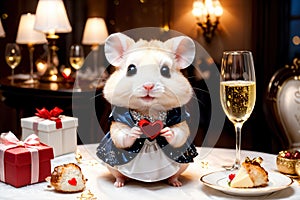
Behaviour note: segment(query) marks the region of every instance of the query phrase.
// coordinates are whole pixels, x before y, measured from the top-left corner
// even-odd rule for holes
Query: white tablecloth
[[[97,198],[97,200],[132,200],[137,199],[166,200],[185,199],[183,200],[226,199],[287,199],[300,200],[300,185],[296,180],[289,188],[263,196],[257,197],[240,197],[228,195],[203,185],[200,181],[200,177],[205,174],[217,170],[221,170],[223,165],[232,163],[235,156],[235,151],[231,149],[211,148],[197,148],[199,154],[194,161],[182,175],[181,179],[183,186],[178,188],[167,185],[165,182],[145,183],[131,180],[122,188],[117,188],[113,186],[114,179],[105,167],[101,164],[95,154],[97,144],[83,145],[77,147],[83,157],[82,164],[78,164],[82,169],[83,173],[88,180],[86,185],[86,189],[91,191]],[[72,199],[76,200],[82,193],[64,194],[58,193],[51,189],[47,188],[48,183],[44,182],[23,187],[18,189],[6,184],[0,182],[0,200],[22,200],[26,199],[37,200],[67,200]],[[248,156],[251,158],[259,156],[264,159],[263,166],[268,171],[276,171],[276,155],[242,150],[242,158]],[[52,169],[58,165],[71,162],[76,162],[74,153],[55,158],[52,162]]]

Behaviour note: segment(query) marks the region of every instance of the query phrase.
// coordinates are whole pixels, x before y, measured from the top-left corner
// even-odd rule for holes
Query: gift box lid
[[[56,126],[56,122],[51,120],[41,118],[37,116],[32,116],[34,117],[21,118],[21,127],[27,128],[29,129],[33,129],[33,123],[38,123],[37,126],[37,130],[40,131],[45,131],[47,132],[52,131],[57,129]],[[61,119],[63,129],[66,128],[77,127],[78,125],[78,118],[61,115],[59,118]]]
[[[10,163],[17,166],[30,165],[31,163],[31,155],[29,151],[25,147],[21,146],[6,150],[4,156],[4,160],[5,162]],[[40,143],[39,147],[38,145],[39,155],[39,162],[42,162],[50,160],[54,158],[53,148],[42,143]]]

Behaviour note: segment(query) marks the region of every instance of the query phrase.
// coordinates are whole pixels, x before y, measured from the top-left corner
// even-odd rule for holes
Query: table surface
[[[213,171],[222,170],[222,165],[227,164],[231,164],[236,152],[232,149],[197,147],[199,154],[194,161],[182,175],[181,179],[183,186],[179,188],[173,187],[168,185],[164,182],[145,183],[137,181],[131,180],[122,188],[117,188],[113,186],[114,179],[105,167],[101,164],[95,154],[97,144],[89,144],[87,145],[79,145],[78,150],[82,156],[82,162],[80,166],[84,175],[88,180],[86,186],[86,190],[90,190],[98,200],[115,199],[129,200],[136,199],[149,199],[153,200],[168,199],[184,199],[188,200],[193,199],[278,199],[287,199],[296,200],[300,199],[300,184],[295,180],[290,187],[273,193],[258,197],[241,197],[229,195],[203,185],[200,181],[201,176]],[[0,199],[16,200],[20,199],[42,200],[53,199],[57,200],[76,199],[81,196],[81,193],[65,194],[59,193],[47,187],[48,183],[44,182],[23,187],[18,189],[4,183],[0,183]],[[242,150],[242,159],[246,156],[253,158],[259,156],[263,158],[263,167],[268,171],[276,171],[276,155],[269,154],[251,151]],[[52,169],[56,166],[62,164],[72,162],[76,162],[75,153],[69,154],[57,157],[52,162]]]
[[[35,84],[25,84],[23,79],[16,79],[13,85],[11,82],[11,78],[9,77],[5,77],[0,80],[0,86],[1,90],[12,92],[25,93],[30,93],[42,95],[51,95],[70,96],[70,94],[75,93],[73,94],[80,93],[89,93],[94,92],[102,88],[102,84],[99,84],[99,87],[92,87],[91,85],[91,81],[84,80],[80,80],[79,83],[82,90],[81,91],[77,91],[73,89],[73,83],[71,82],[43,82],[39,81],[39,83]]]

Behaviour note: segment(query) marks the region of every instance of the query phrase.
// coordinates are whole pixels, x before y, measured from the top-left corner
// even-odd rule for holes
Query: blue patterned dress
[[[97,156],[105,163],[115,168],[128,177],[139,180],[149,182],[161,180],[169,177],[174,174],[179,170],[180,164],[193,162],[193,158],[198,155],[195,147],[190,138],[179,148],[175,148],[170,145],[164,137],[158,136],[152,140],[144,135],[140,138],[137,139],[131,147],[124,149],[116,148],[111,138],[109,131],[101,141],[97,149]],[[124,123],[130,127],[134,127],[139,122],[135,121],[128,108],[118,107],[114,107],[108,120]],[[183,121],[188,120],[190,115],[185,109],[185,107],[178,107],[167,112],[167,117],[164,126],[170,127]]]

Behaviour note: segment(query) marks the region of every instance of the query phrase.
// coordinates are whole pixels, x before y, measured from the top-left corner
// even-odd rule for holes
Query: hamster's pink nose
[[[145,89],[149,91],[150,90],[154,88],[154,84],[152,83],[145,83],[143,86]]]

